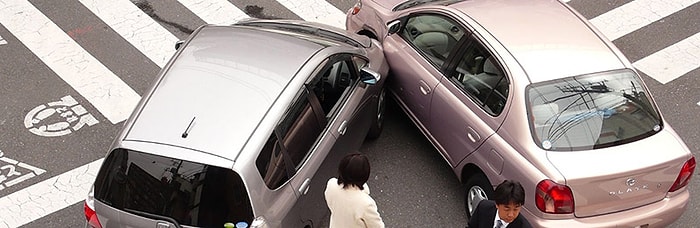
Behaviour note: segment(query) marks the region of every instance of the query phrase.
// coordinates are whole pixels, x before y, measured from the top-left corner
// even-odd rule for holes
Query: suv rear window
[[[253,214],[249,198],[241,178],[237,173],[229,169],[149,154],[131,150],[118,149],[109,154],[97,176],[95,183],[95,198],[100,201],[117,209],[122,210],[143,212],[172,218],[182,225],[202,227],[222,227],[224,223],[229,222],[235,223],[243,221],[250,223],[253,219]]]
[[[531,131],[536,144],[545,150],[564,151],[583,150],[608,147],[634,141],[652,135],[661,130],[662,124],[657,110],[649,99],[649,95],[637,74],[629,70],[624,70],[573,77],[530,85],[527,90],[528,108]]]

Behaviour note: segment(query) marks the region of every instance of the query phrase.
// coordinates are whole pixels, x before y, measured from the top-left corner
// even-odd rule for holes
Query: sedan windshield
[[[641,81],[637,74],[630,70],[625,70],[573,77],[553,81],[534,84],[527,89],[528,109],[531,131],[536,144],[545,150],[564,151],[583,150],[599,148],[622,144],[650,136],[661,130],[662,124],[660,117]]]

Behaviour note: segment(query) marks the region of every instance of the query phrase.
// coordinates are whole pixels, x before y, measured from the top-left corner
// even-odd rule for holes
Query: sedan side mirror
[[[363,67],[360,71],[360,79],[363,83],[371,85],[374,85],[381,80],[381,75],[377,72],[373,70],[368,67]]]
[[[181,40],[179,42],[178,40],[175,44],[175,50],[178,50],[182,44],[185,42]]]
[[[388,34],[394,34],[400,31],[401,27],[401,22],[400,20],[396,20],[387,24],[388,30]]]

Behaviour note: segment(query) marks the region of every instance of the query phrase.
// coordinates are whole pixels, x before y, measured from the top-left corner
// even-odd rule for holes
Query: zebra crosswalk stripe
[[[341,11],[326,1],[324,0],[306,0],[302,1],[294,0],[276,0],[281,4],[293,12],[298,16],[307,21],[317,22],[334,26],[340,28],[345,29],[345,14]]]
[[[700,33],[696,33],[696,34],[648,56],[632,64],[636,67],[636,68],[664,84],[669,82],[699,67],[700,67]]]
[[[21,226],[71,205],[84,200],[89,190],[102,163],[103,159],[102,158],[74,169],[62,174],[48,179],[21,190],[0,198],[0,228],[9,227],[17,227]]]
[[[93,105],[97,110],[111,122],[116,124],[127,119],[141,97],[136,92],[79,45],[40,11],[27,1],[11,1],[10,3],[6,3],[0,7],[0,22],[29,49],[62,79],[66,82]]]
[[[248,15],[233,5],[229,2],[225,0],[210,0],[206,1],[196,0],[178,0],[179,2],[195,14],[199,16],[203,20],[208,23],[213,24],[231,24],[242,19],[248,18]]]
[[[611,40],[615,40],[629,33],[639,29],[651,23],[659,20],[696,3],[700,0],[675,0],[671,1],[665,0],[635,0],[607,12],[589,20],[593,24]]]
[[[174,45],[179,39],[176,37],[128,0],[79,0],[82,4],[125,39],[157,65],[162,68],[175,52]]]

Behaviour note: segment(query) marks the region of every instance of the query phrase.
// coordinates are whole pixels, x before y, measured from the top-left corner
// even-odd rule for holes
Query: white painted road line
[[[194,13],[207,23],[214,24],[221,24],[223,25],[232,24],[242,19],[248,18],[249,16],[229,2],[225,0],[177,0],[184,6]]]
[[[100,159],[46,180],[6,196],[0,198],[0,228],[18,227],[79,202],[85,199],[92,185],[96,175],[104,159]]]
[[[27,1],[11,1],[7,3],[0,2],[0,22],[30,50],[60,77],[85,98],[103,115],[114,124],[126,120],[140,99],[140,96],[117,76],[86,51],[48,18]],[[171,44],[169,49],[173,49]]]
[[[174,45],[179,39],[163,27],[128,0],[80,0],[81,3],[141,52],[162,68],[172,56],[175,52]]]
[[[5,40],[0,36],[0,45],[7,44],[7,41]]]
[[[306,0],[302,1],[296,0],[276,0],[281,4],[303,19],[303,20],[317,22],[334,26],[345,30],[345,13],[324,0]]]
[[[695,34],[671,46],[665,48],[633,63],[634,66],[651,77],[664,84],[669,82],[691,71],[700,67],[700,33]]]
[[[615,40],[625,35],[672,14],[696,3],[700,0],[635,0],[630,2],[589,20],[594,25],[611,40]]]

